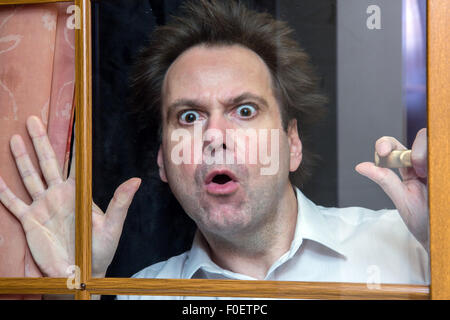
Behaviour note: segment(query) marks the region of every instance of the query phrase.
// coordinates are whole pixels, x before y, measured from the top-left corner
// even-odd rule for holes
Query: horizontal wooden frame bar
[[[96,278],[90,279],[85,285],[85,290],[76,290],[67,288],[67,279],[61,278],[0,278],[0,294],[75,294],[81,291],[87,291],[91,294],[122,295],[147,295],[188,296],[219,297],[275,298],[288,299],[365,299],[402,300],[407,299],[422,300],[429,299],[429,287],[418,285],[388,284],[381,284],[379,288],[370,289],[365,283],[312,282],[280,281],[252,281],[230,280],[172,279]]]
[[[74,0],[0,0],[0,5],[12,5],[31,4],[40,4],[47,3],[66,2],[74,2]]]
[[[428,286],[385,284],[380,285],[380,289],[369,289],[367,284],[357,283],[315,282],[282,281],[222,280],[184,279],[146,279],[124,278],[106,278],[102,279],[91,279],[86,285],[86,289],[95,294],[147,295],[195,296],[271,298],[292,299],[429,299],[429,290]]]
[[[13,277],[9,278],[0,278],[0,294],[75,294],[77,290],[68,288],[66,278],[16,278]]]

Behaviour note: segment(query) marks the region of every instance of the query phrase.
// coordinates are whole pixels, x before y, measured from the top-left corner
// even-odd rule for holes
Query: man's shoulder
[[[314,214],[319,215],[318,219],[320,219],[322,223],[333,226],[333,228],[338,228],[341,232],[341,236],[345,236],[346,231],[354,236],[354,232],[362,231],[368,228],[373,230],[378,229],[381,231],[386,225],[394,226],[401,231],[408,231],[399,213],[396,209],[384,209],[376,210],[360,207],[343,207],[339,208],[335,207],[325,207],[317,205]]]
[[[347,207],[339,208],[316,205],[313,214],[310,214],[308,219],[312,219],[316,232],[331,234],[334,242],[339,244],[340,248],[349,247],[359,247],[358,243],[364,243],[365,246],[374,245],[379,249],[384,246],[388,247],[392,250],[404,250],[408,247],[414,247],[421,246],[410,232],[399,213],[396,209],[386,209],[376,210],[360,207]]]
[[[405,223],[397,210],[393,209],[373,210],[359,207],[329,208],[318,206],[316,213],[320,216],[324,226],[321,231],[332,235],[334,246],[346,257],[346,261],[351,267],[348,272],[351,273],[355,270],[370,270],[374,265],[382,276],[383,281],[387,283],[406,283],[423,284],[428,283],[429,279],[428,253],[408,229]],[[342,269],[340,275],[346,274],[347,270]],[[348,279],[352,279],[353,274],[348,274]]]
[[[369,237],[375,240],[381,238],[390,239],[389,243],[385,243],[391,245],[396,240],[404,243],[401,238],[404,240],[413,238],[399,213],[396,209],[387,209],[375,210],[359,207],[330,208],[318,206],[317,214],[320,214],[324,222],[335,230],[334,233],[340,242],[346,242],[352,239],[357,242],[360,236]]]
[[[362,207],[352,206],[354,207],[325,207],[318,205],[316,207],[321,214],[327,217],[336,219],[343,223],[355,225],[361,224],[369,222],[373,222],[380,218],[392,220],[398,220],[400,217],[398,211],[395,209],[385,209],[375,210]]]
[[[132,276],[134,278],[181,278],[182,269],[185,262],[187,258],[189,250],[185,252],[172,257],[164,261],[159,262],[151,265],[143,269]]]
[[[385,209],[375,210],[362,207],[353,206],[345,207],[327,207],[316,204],[310,200],[297,189],[299,199],[300,215],[308,221],[304,221],[309,225],[313,224],[315,228],[322,229],[322,226],[332,226],[334,229],[339,228],[345,235],[345,231],[353,232],[362,229],[359,227],[375,226],[385,222],[397,224],[401,226],[403,223],[401,217],[396,209]]]
[[[147,279],[174,279],[181,278],[182,269],[187,258],[189,250],[183,253],[172,257],[167,260],[156,263],[149,266],[141,270],[132,276],[132,278]],[[145,296],[135,295],[131,296],[127,295],[119,295],[115,297],[118,300],[151,300],[156,299],[160,300],[165,299],[177,299],[180,297],[164,296]]]

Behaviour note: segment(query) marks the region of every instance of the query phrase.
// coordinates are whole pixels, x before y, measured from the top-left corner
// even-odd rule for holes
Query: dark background
[[[164,24],[172,13],[176,12],[181,0],[104,0],[92,2],[93,39],[93,198],[95,203],[105,210],[117,186],[131,177],[142,177],[142,183],[129,210],[117,251],[113,261],[108,270],[107,277],[129,277],[147,266],[181,253],[190,248],[195,229],[194,224],[183,211],[166,184],[160,181],[156,164],[157,140],[155,135],[139,136],[133,117],[126,112],[130,110],[127,100],[129,96],[128,77],[133,60],[139,48],[146,44],[154,27],[159,24]],[[328,115],[313,133],[314,151],[320,155],[322,160],[313,177],[302,189],[306,196],[319,205],[337,206],[336,180],[336,0],[303,0],[295,1],[277,0],[243,1],[253,8],[270,12],[278,18],[288,21],[295,30],[297,39],[310,55],[320,77],[322,90],[329,97]],[[151,139],[156,143],[150,155],[144,159],[140,139]]]

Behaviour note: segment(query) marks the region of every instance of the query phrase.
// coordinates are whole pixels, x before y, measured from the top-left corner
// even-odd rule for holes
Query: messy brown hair
[[[151,37],[149,45],[142,49],[137,58],[131,78],[132,107],[137,114],[141,127],[145,128],[152,124],[160,137],[162,118],[162,94],[163,80],[170,65],[186,50],[197,45],[215,46],[236,45],[244,46],[259,55],[269,68],[273,83],[274,94],[279,105],[284,130],[287,130],[290,119],[297,119],[299,134],[304,146],[302,163],[296,174],[295,182],[301,185],[311,174],[316,158],[308,149],[306,139],[310,125],[322,116],[327,99],[319,92],[318,80],[310,63],[310,58],[293,38],[293,30],[285,22],[275,19],[268,13],[250,10],[240,2],[232,0],[227,1],[209,0],[190,0],[181,5],[179,13],[166,24],[155,29]]]

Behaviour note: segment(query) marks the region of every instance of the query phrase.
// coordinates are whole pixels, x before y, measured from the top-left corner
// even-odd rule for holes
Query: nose
[[[212,156],[221,149],[225,150],[227,149],[226,142],[226,130],[231,128],[232,124],[226,117],[223,113],[218,112],[211,114],[208,120],[203,137],[203,151],[209,151]]]

